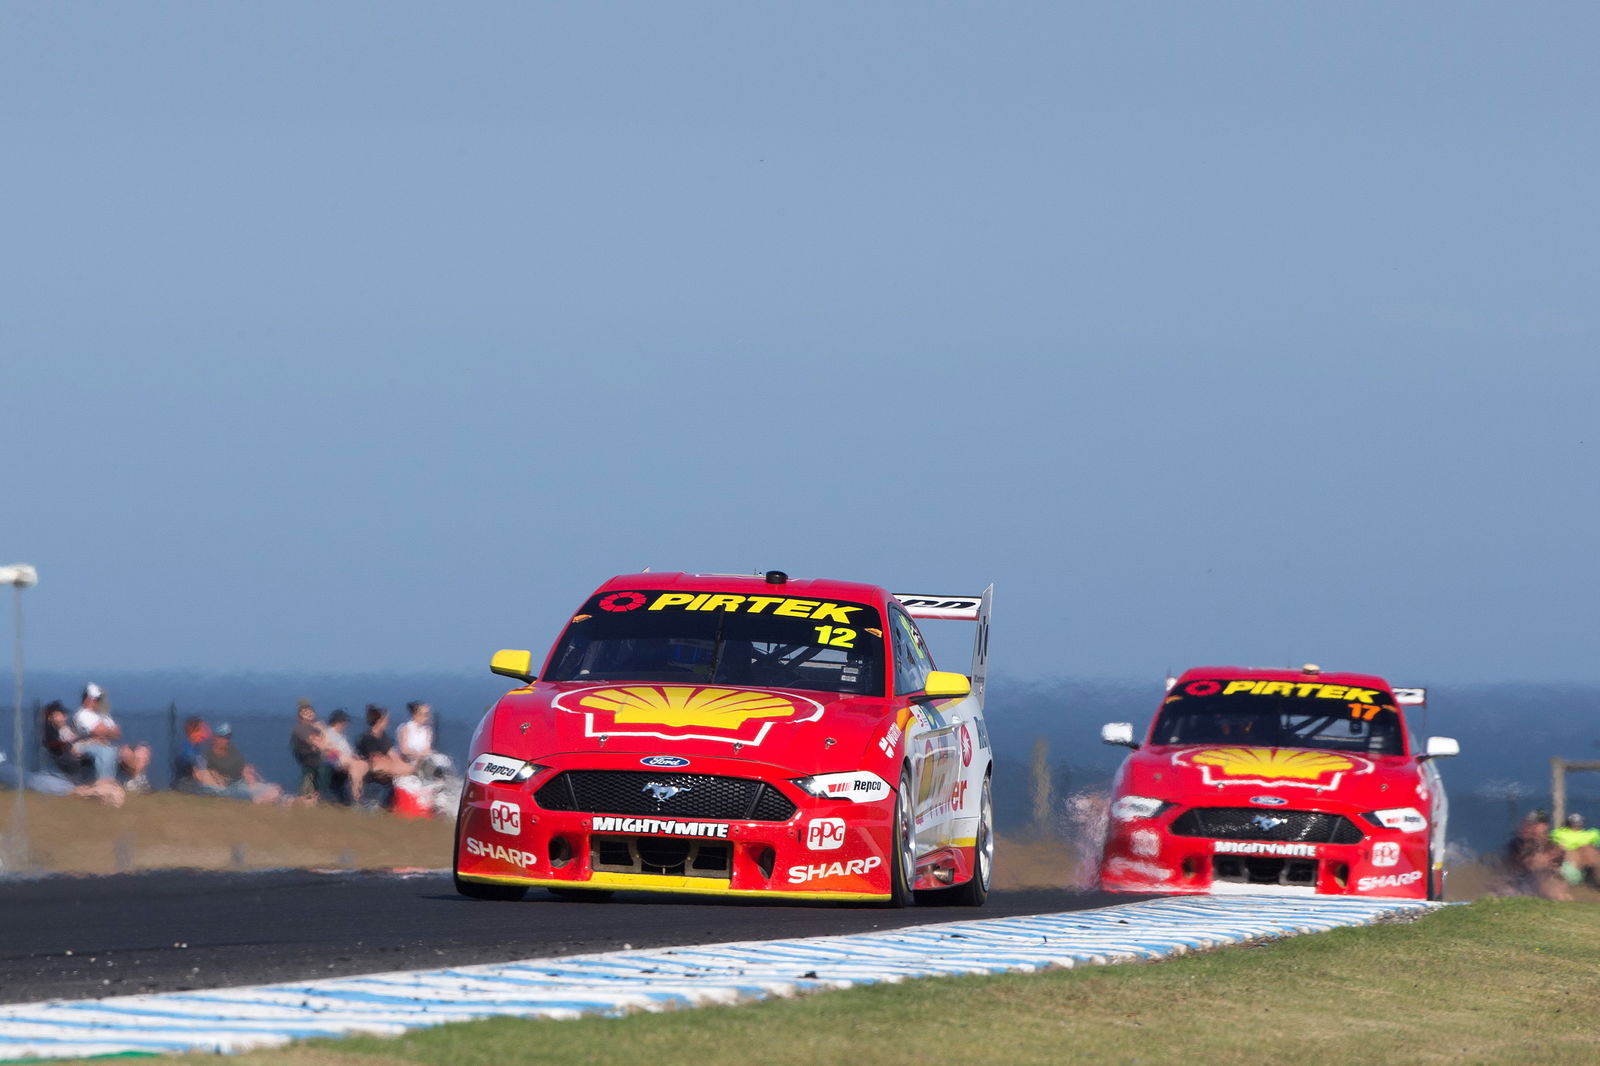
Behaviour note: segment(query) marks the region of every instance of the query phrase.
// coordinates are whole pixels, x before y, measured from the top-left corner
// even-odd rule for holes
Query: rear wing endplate
[[[895,598],[913,618],[976,621],[977,625],[970,678],[971,684],[971,698],[976,700],[980,708],[984,705],[987,669],[988,638],[993,586],[989,585],[980,596],[940,596],[916,594],[893,594]]]

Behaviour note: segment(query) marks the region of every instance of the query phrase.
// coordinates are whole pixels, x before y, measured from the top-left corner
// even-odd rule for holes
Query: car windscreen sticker
[[[1239,679],[1223,681],[1206,679],[1189,682],[1182,687],[1182,695],[1198,697],[1243,695],[1289,697],[1304,699],[1320,698],[1380,706],[1377,699],[1384,695],[1383,690],[1318,682],[1299,682]]]
[[[775,722],[810,722],[822,716],[822,704],[804,697],[767,691],[752,691],[715,687],[659,685],[594,686],[559,694],[553,702],[558,709],[585,714],[587,736],[637,736],[667,739],[696,739],[722,741],[733,744],[757,745],[764,739]]]
[[[1345,776],[1369,773],[1375,767],[1372,762],[1359,756],[1322,751],[1245,747],[1213,747],[1176,752],[1172,762],[1199,770],[1206,785],[1245,784],[1271,785],[1277,787],[1301,787],[1324,791],[1336,788]]]
[[[750,596],[734,594],[700,593],[660,593],[650,600],[646,609],[650,611],[677,610],[759,614],[768,613],[779,616],[832,621],[849,626],[852,613],[864,610],[860,605],[778,596]],[[631,610],[643,604],[645,597],[642,593],[616,593],[601,601],[602,609]],[[615,606],[606,608],[607,601],[617,601]]]

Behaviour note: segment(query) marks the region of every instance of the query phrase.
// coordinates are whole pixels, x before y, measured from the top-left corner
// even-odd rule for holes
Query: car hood
[[[1143,795],[1179,803],[1221,806],[1236,804],[1282,806],[1365,811],[1417,805],[1427,799],[1415,759],[1401,756],[1375,756],[1315,749],[1215,745],[1149,746],[1130,755],[1119,777],[1119,794]],[[1265,804],[1255,798],[1269,797]]]
[[[887,699],[785,689],[629,682],[591,683],[537,683],[504,695],[486,719],[473,749],[528,759],[585,752],[733,759],[765,763],[804,774],[868,766],[867,752],[879,750],[874,742],[889,722],[889,703]]]

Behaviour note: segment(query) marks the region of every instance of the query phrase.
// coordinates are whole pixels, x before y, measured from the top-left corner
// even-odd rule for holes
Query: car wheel
[[[915,825],[909,764],[902,767],[898,785],[891,837],[891,895],[888,906],[903,907],[912,903],[915,897],[912,890],[915,874]]]
[[[487,901],[513,902],[521,900],[526,894],[527,886],[477,883],[463,880],[459,874],[459,837],[453,850],[452,869],[454,887],[457,893],[471,899]]]
[[[968,906],[982,906],[987,900],[992,879],[994,848],[992,795],[990,775],[985,774],[980,799],[979,821],[975,840],[973,876],[965,883],[951,888],[919,892],[918,901],[939,905]]]

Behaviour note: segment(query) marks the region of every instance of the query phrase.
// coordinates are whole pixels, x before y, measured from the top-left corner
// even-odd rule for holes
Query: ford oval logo
[[[678,768],[690,765],[690,760],[683,757],[667,755],[655,755],[640,759],[641,765],[660,768]]]
[[[1256,805],[1273,806],[1281,806],[1286,805],[1288,801],[1281,797],[1266,795],[1252,796],[1248,802]]]

